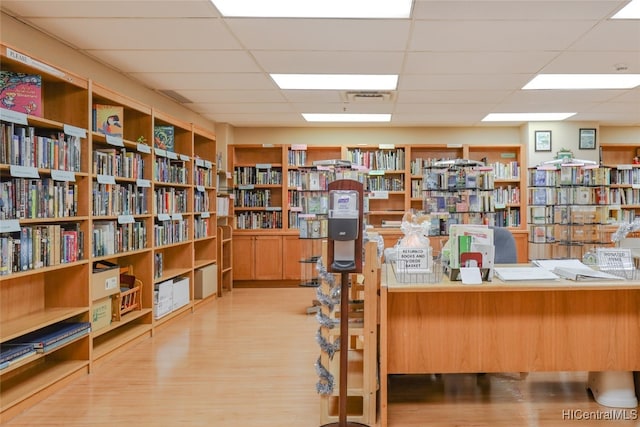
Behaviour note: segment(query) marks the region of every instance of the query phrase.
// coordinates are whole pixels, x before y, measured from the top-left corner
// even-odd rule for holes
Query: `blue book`
[[[0,363],[5,363],[34,352],[33,346],[30,344],[19,344],[15,345],[9,344],[2,344],[0,347]]]
[[[91,324],[89,322],[62,322],[50,325],[49,325],[38,330],[15,339],[10,343],[15,344],[30,344],[35,350],[43,350],[62,340],[79,333],[89,333]]]

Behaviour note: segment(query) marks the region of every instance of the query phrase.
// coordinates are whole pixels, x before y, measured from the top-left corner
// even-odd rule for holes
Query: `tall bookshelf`
[[[1,111],[3,152],[0,162],[3,207],[0,214],[0,237],[2,244],[0,287],[0,344],[59,322],[88,322],[90,318],[89,278],[91,269],[89,252],[91,223],[89,211],[90,163],[89,80],[55,67],[44,70],[35,66],[32,58],[3,44],[0,53],[2,71],[41,75],[42,116],[28,115],[24,112]],[[11,362],[0,371],[0,422],[13,416],[41,396],[90,370],[91,336],[85,335],[50,351],[28,355]],[[32,162],[29,153],[31,148],[40,148],[56,139],[57,155],[44,162]],[[74,156],[75,162],[65,164],[60,156]],[[74,155],[63,140],[76,147]],[[18,141],[14,144],[12,135],[18,135]],[[50,202],[45,205],[38,202],[45,199]],[[12,260],[14,251],[21,255]],[[26,250],[30,239],[32,251]],[[15,251],[18,244],[22,251]]]
[[[601,144],[601,163],[605,166],[611,168],[611,190],[612,218],[617,222],[631,222],[640,215],[640,150],[637,143],[633,144]]]
[[[173,318],[196,307],[193,287],[195,270],[217,263],[215,134],[172,117],[100,84],[38,60],[3,44],[0,51],[2,71],[41,75],[42,116],[6,110],[0,110],[2,129],[0,140],[0,243],[0,344],[60,322],[91,322],[95,313],[96,299],[92,285],[94,263],[111,263],[128,268],[138,279],[138,308],[128,312],[120,311],[120,306],[111,302],[106,325],[43,353],[36,353],[14,360],[0,368],[0,423],[5,421],[44,397],[98,366],[117,350],[152,336],[154,330]],[[155,299],[154,286],[179,278],[188,278],[188,287],[181,287],[182,304],[166,316],[156,319],[153,313],[159,305]],[[93,105],[108,105],[116,108],[121,127],[111,134],[101,132],[102,120],[94,120]],[[154,146],[154,126],[174,126],[174,150]],[[25,251],[24,269],[21,257],[8,256],[23,240],[31,243],[31,251]],[[161,269],[156,261],[163,258]]]
[[[150,107],[117,93],[102,85],[91,82],[92,125],[91,130],[91,175],[90,220],[92,233],[91,258],[92,263],[106,262],[124,266],[131,266],[135,275],[146,285],[141,288],[141,309],[133,311],[104,327],[92,332],[92,361],[97,362],[124,345],[141,338],[150,336],[152,327],[152,302],[151,273],[153,220],[152,215],[152,149],[150,143],[152,139],[152,116]],[[121,136],[106,135],[99,130],[101,126],[92,110],[97,105],[116,107],[121,110]],[[96,296],[91,295],[91,306],[97,305],[98,301]]]

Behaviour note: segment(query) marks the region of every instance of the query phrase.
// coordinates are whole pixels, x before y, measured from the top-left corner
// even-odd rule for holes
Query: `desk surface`
[[[528,280],[504,282],[495,277],[489,282],[484,282],[479,285],[466,285],[459,281],[452,281],[445,275],[440,283],[399,283],[390,265],[384,263],[381,274],[381,286],[386,287],[388,292],[453,292],[504,291],[517,291],[574,290],[582,290],[587,289],[594,290],[601,289],[605,290],[616,289],[640,289],[640,280],[632,281],[628,280],[574,281],[566,279],[559,279],[550,281],[540,280],[526,281]],[[529,267],[531,264],[510,264],[509,267]]]

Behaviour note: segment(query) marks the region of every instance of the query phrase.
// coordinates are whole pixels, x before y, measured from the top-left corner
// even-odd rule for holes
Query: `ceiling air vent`
[[[179,103],[184,104],[190,104],[194,102],[187,98],[172,90],[159,90],[159,92]]]
[[[348,102],[369,103],[377,103],[388,102],[393,99],[393,93],[385,91],[350,91],[343,94],[344,101]]]

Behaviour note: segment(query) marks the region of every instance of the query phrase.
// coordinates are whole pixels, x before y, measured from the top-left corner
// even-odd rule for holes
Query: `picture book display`
[[[93,109],[93,130],[107,136],[123,137],[124,117],[124,107],[120,106],[99,104],[94,104]]]
[[[19,73],[7,71],[0,71],[0,107],[10,110],[40,117],[43,117],[42,94],[42,79],[40,75],[32,74]]]
[[[158,126],[154,126],[154,147],[162,149],[173,152],[175,151],[175,130],[173,126],[156,125]]]

